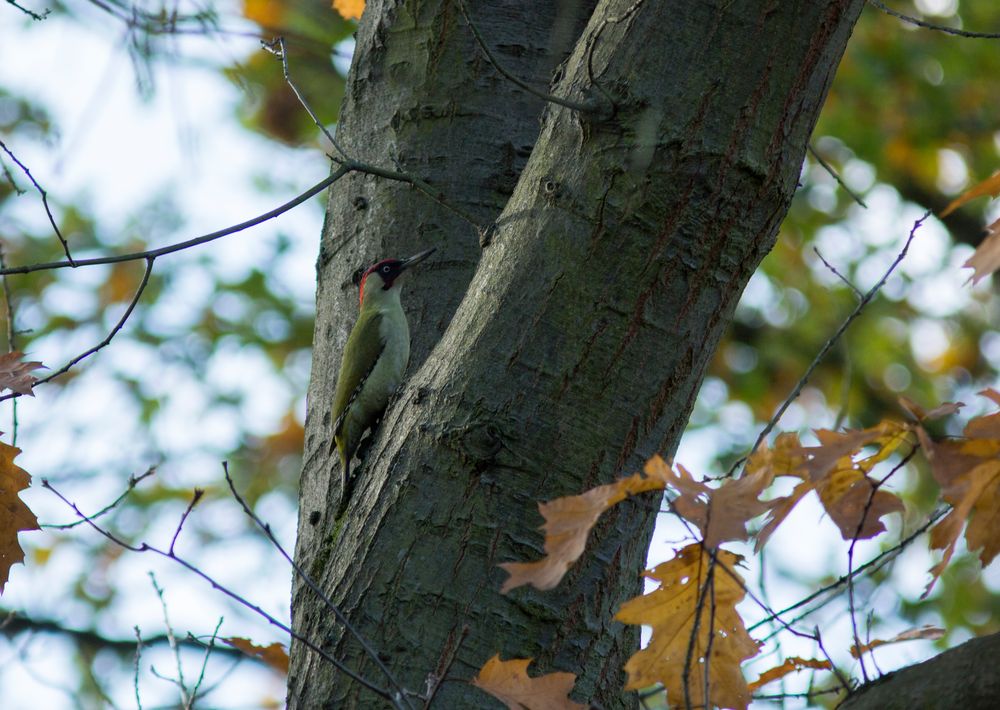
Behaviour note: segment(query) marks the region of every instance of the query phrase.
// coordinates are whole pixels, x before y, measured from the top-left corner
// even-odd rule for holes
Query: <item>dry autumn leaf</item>
[[[739,479],[728,479],[716,487],[695,480],[687,470],[678,465],[676,473],[658,456],[648,460],[644,470],[648,478],[665,480],[679,494],[672,502],[673,509],[685,519],[697,526],[702,535],[705,546],[712,549],[725,541],[747,540],[746,522],[768,511],[769,504],[759,500],[759,495],[773,481],[774,475],[770,469],[762,468],[748,471]]]
[[[933,476],[941,488],[942,498],[952,506],[951,510],[931,531],[930,548],[944,550],[942,560],[930,569],[931,579],[922,595],[926,597],[951,559],[955,546],[964,526],[966,543],[970,551],[981,548],[980,559],[985,567],[1000,553],[1000,412],[974,418],[967,423],[964,430],[965,438],[934,442],[922,428],[917,431],[930,464]],[[993,389],[979,393],[1000,405],[1000,394]]]
[[[819,670],[827,670],[832,669],[832,665],[828,660],[812,659],[805,659],[798,657],[789,657],[780,665],[772,668],[764,672],[754,681],[749,684],[749,690],[752,692],[769,683],[779,679],[793,672],[796,672],[807,668]]]
[[[989,195],[993,197],[1000,195],[1000,171],[986,180],[979,183],[963,193],[957,198],[946,206],[946,208],[939,214],[943,218],[962,205],[978,197]]]
[[[541,528],[545,533],[544,547],[546,555],[540,560],[528,563],[512,562],[499,564],[510,576],[500,589],[503,594],[528,583],[540,590],[555,588],[568,570],[584,551],[588,534],[602,513],[629,496],[648,491],[663,490],[667,481],[661,477],[636,474],[607,485],[599,486],[579,495],[563,497],[539,505],[539,510],[545,521]]]
[[[528,676],[527,669],[533,659],[513,659],[504,662],[496,654],[486,662],[471,683],[482,690],[492,695],[504,703],[509,710],[586,710],[587,705],[574,702],[568,696],[572,689],[576,679],[574,674],[566,672],[551,673],[534,678]]]
[[[23,353],[19,351],[13,351],[0,356],[0,390],[5,388],[23,395],[34,395],[32,388],[37,379],[29,371],[44,367],[42,363],[37,361],[22,362]]]
[[[875,465],[885,460],[902,445],[911,440],[912,425],[887,421],[869,429],[838,432],[819,430],[815,432],[821,444],[813,447],[802,447],[795,435],[787,434],[778,438],[772,451],[757,452],[747,463],[747,473],[755,472],[758,467],[772,470],[773,476],[793,476],[802,480],[789,495],[772,500],[767,520],[757,539],[756,550],[761,549],[774,531],[803,497],[812,491],[816,492],[826,512],[837,526],[845,540],[872,538],[886,529],[880,518],[891,513],[903,511],[903,504],[897,496],[879,488],[868,475]],[[874,453],[855,459],[864,448],[876,446]]]
[[[974,272],[971,278],[974,284],[980,280],[1000,269],[1000,218],[987,227],[987,235],[976,249],[971,257],[963,264],[963,268],[973,268]]]
[[[583,553],[589,533],[602,513],[633,494],[671,488],[679,495],[671,502],[675,511],[698,528],[707,547],[714,548],[728,540],[747,540],[746,522],[767,511],[770,504],[758,500],[758,495],[774,480],[772,471],[764,469],[746,473],[739,479],[730,479],[714,487],[698,481],[683,467],[678,466],[676,473],[660,456],[653,456],[644,467],[644,472],[590,490],[580,495],[563,497],[538,506],[545,521],[541,529],[545,532],[545,558],[530,563],[510,562],[499,565],[511,575],[501,588],[502,594],[529,583],[542,591],[558,585],[568,570]]]
[[[332,8],[336,10],[343,18],[348,19],[359,20],[361,16],[365,6],[364,0],[332,0]]]
[[[760,647],[749,635],[735,608],[745,595],[744,583],[734,569],[743,558],[722,549],[716,552],[716,563],[712,569],[711,557],[699,543],[681,549],[673,560],[659,565],[645,575],[660,582],[660,587],[652,592],[632,599],[624,603],[615,618],[623,623],[652,626],[652,635],[648,645],[630,658],[625,667],[629,677],[625,690],[635,690],[659,683],[665,687],[671,706],[746,708],[750,700],[750,691],[740,668],[742,662],[758,653]],[[709,683],[707,705],[705,689],[705,660],[707,656]],[[686,666],[688,671],[687,684],[684,678]],[[693,633],[697,618],[697,634]]]
[[[14,564],[24,562],[24,552],[18,541],[18,532],[39,529],[36,517],[19,497],[19,493],[30,485],[31,476],[14,463],[14,459],[22,450],[0,442],[0,594],[8,579],[10,569]]]
[[[901,633],[887,640],[876,639],[864,644],[859,647],[854,645],[850,650],[852,657],[857,658],[862,654],[870,651],[881,646],[912,640],[924,639],[929,640],[935,640],[943,637],[946,632],[942,628],[929,625],[909,630]]]
[[[273,643],[267,646],[260,646],[256,645],[248,639],[240,637],[231,637],[222,639],[227,644],[239,650],[249,656],[257,658],[264,662],[265,664],[283,675],[287,675],[289,668],[289,656],[283,645],[279,643]]]

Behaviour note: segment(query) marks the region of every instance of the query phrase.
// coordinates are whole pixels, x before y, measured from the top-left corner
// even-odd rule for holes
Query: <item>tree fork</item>
[[[451,3],[372,3],[364,14],[339,137],[349,150],[393,156],[492,227],[482,253],[468,226],[401,187],[354,176],[332,195],[320,258],[314,361],[300,502],[298,559],[383,655],[405,686],[417,693],[449,654],[449,679],[469,679],[491,654],[535,658],[539,671],[564,670],[580,675],[574,695],[609,709],[637,706],[622,690],[624,661],[637,649],[638,635],[610,619],[622,601],[637,593],[658,501],[642,499],[606,515],[595,529],[587,555],[555,591],[522,590],[501,597],[499,562],[537,557],[542,549],[536,501],[573,493],[631,472],[653,453],[673,454],[707,365],[746,282],[771,246],[789,204],[813,126],[863,1],[665,3],[648,0],[604,0],[597,5],[549,94],[610,108],[592,113],[549,104],[527,165],[498,173],[508,143],[521,155],[541,103],[499,75],[477,51],[457,9]],[[394,254],[438,245],[446,250],[406,295],[414,338],[413,375],[388,413],[363,469],[343,528],[333,529],[328,411],[336,364],[356,307],[348,273],[392,248]],[[289,707],[381,707],[385,701],[346,681],[299,644],[293,644]],[[472,21],[495,50],[512,40],[543,48],[554,34],[553,3],[522,2],[497,8],[468,3]],[[372,678],[378,671],[300,583],[293,596],[294,628]],[[466,683],[448,682],[435,695],[439,707],[487,707],[491,701]],[[529,51],[498,55],[507,71],[533,82]],[[495,180],[519,176],[509,200]],[[562,58],[546,55],[537,65],[555,66]],[[442,93],[453,98],[441,112]]]

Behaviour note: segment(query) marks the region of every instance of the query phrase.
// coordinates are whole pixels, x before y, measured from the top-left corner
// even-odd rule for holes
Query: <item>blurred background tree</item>
[[[0,153],[0,237],[7,266],[58,260],[64,255],[34,188],[13,155],[47,191],[55,219],[76,258],[158,247],[247,219],[295,196],[327,174],[326,145],[259,40],[284,35],[296,81],[325,125],[335,127],[355,28],[322,0],[10,2],[0,8],[4,60],[0,64],[0,137],[11,153]],[[314,268],[324,201],[316,198],[285,216],[218,242],[158,259],[149,286],[124,329],[109,346],[27,398],[4,402],[4,439],[25,449],[17,461],[37,478],[23,497],[44,524],[72,522],[72,511],[36,484],[43,476],[85,511],[97,511],[128,488],[130,478],[155,467],[102,521],[128,539],[168,543],[196,485],[207,491],[177,543],[203,567],[280,618],[288,618],[290,570],[239,511],[225,488],[220,463],[226,459],[248,500],[291,550],[312,328]],[[702,475],[720,474],[745,452],[832,332],[897,254],[913,220],[997,170],[1000,139],[992,98],[1000,94],[1000,61],[995,40],[962,38],[913,26],[868,6],[857,27],[815,134],[796,197],[775,249],[752,280],[705,384],[676,459]],[[204,650],[190,642],[176,660],[167,646],[163,610],[146,572],[156,572],[175,635],[207,641],[222,617],[221,635],[285,641],[278,632],[168,563],[131,554],[78,526],[21,535],[29,558],[13,570],[0,605],[7,620],[0,677],[6,707],[126,707],[140,694],[145,708],[176,704],[178,688],[157,675],[176,677],[181,663],[190,687],[199,674]],[[962,267],[996,206],[982,199],[922,229],[900,270],[823,363],[778,428],[804,432],[816,427],[865,426],[898,414],[900,393],[926,405],[962,399],[978,412],[975,391],[995,384],[1000,360],[997,293],[989,279],[972,288]],[[143,276],[141,262],[5,277],[6,327],[1,342],[55,368],[100,341],[120,318]],[[928,600],[919,601],[930,556],[915,547],[871,582],[872,623],[940,623],[950,631],[939,646],[1000,630],[996,570],[980,574],[974,556],[959,555]],[[765,580],[779,607],[843,573],[841,541],[824,522],[809,544],[772,545]],[[201,688],[210,707],[280,706],[284,680],[265,666],[221,650],[212,653]],[[899,1],[893,8],[933,23],[970,30],[1000,30],[1000,7],[991,2]],[[927,516],[937,491],[914,471],[909,477],[907,530]],[[149,642],[134,676],[135,625]],[[896,659],[896,666],[932,653],[923,642]],[[666,523],[650,556],[661,559],[671,533]],[[795,514],[814,528],[815,509]],[[831,624],[843,608],[822,610]]]

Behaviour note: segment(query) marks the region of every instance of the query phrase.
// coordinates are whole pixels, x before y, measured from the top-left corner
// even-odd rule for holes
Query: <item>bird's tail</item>
[[[340,519],[345,511],[351,495],[353,487],[353,482],[350,471],[350,457],[340,450],[341,470],[341,478],[340,499],[336,516],[336,519]]]

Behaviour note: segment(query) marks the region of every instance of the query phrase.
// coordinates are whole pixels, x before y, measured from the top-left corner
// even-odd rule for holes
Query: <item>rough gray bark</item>
[[[551,105],[540,112],[543,127],[526,166],[503,167],[508,114],[521,115],[499,92],[530,102],[477,56],[454,4],[427,2],[371,5],[364,16],[340,136],[352,150],[402,156],[404,168],[428,178],[448,197],[489,220],[506,203],[480,245],[469,228],[418,196],[362,177],[334,188],[319,266],[318,315],[301,497],[297,558],[383,654],[405,686],[418,692],[455,657],[448,678],[469,679],[492,654],[535,658],[539,671],[565,670],[579,675],[574,695],[608,708],[635,707],[635,699],[621,692],[624,662],[637,646],[637,632],[610,620],[619,603],[636,593],[658,501],[626,503],[600,520],[586,555],[557,590],[499,595],[500,561],[532,559],[542,554],[536,501],[579,492],[634,470],[654,452],[672,455],[710,357],[747,280],[771,246],[796,184],[805,146],[863,0],[667,2],[606,0],[598,4],[551,91],[599,107],[588,113]],[[413,274],[404,296],[415,338],[413,375],[385,420],[340,529],[329,519],[338,496],[330,489],[329,410],[339,352],[355,313],[347,276],[359,264],[388,253],[409,253],[428,246],[444,247],[435,267]],[[550,68],[551,4],[524,1],[468,4],[481,29],[512,72],[530,79],[532,66]],[[300,644],[293,644],[289,707],[383,707],[386,701],[347,681]],[[294,628],[378,683],[385,681],[313,595],[299,583],[292,599]],[[463,682],[442,685],[434,704],[444,708],[489,707],[491,700]],[[526,154],[530,131],[520,120],[513,156]],[[499,174],[517,185],[508,200],[494,182]],[[448,171],[444,164],[468,166],[468,173]],[[358,195],[366,197],[366,210],[353,207]]]
[[[974,639],[924,662],[897,671],[861,688],[850,696],[839,706],[840,710],[938,710],[944,708],[960,708],[964,710],[991,710],[997,707],[1000,696],[1000,674],[997,669],[1000,656],[1000,633]]]

